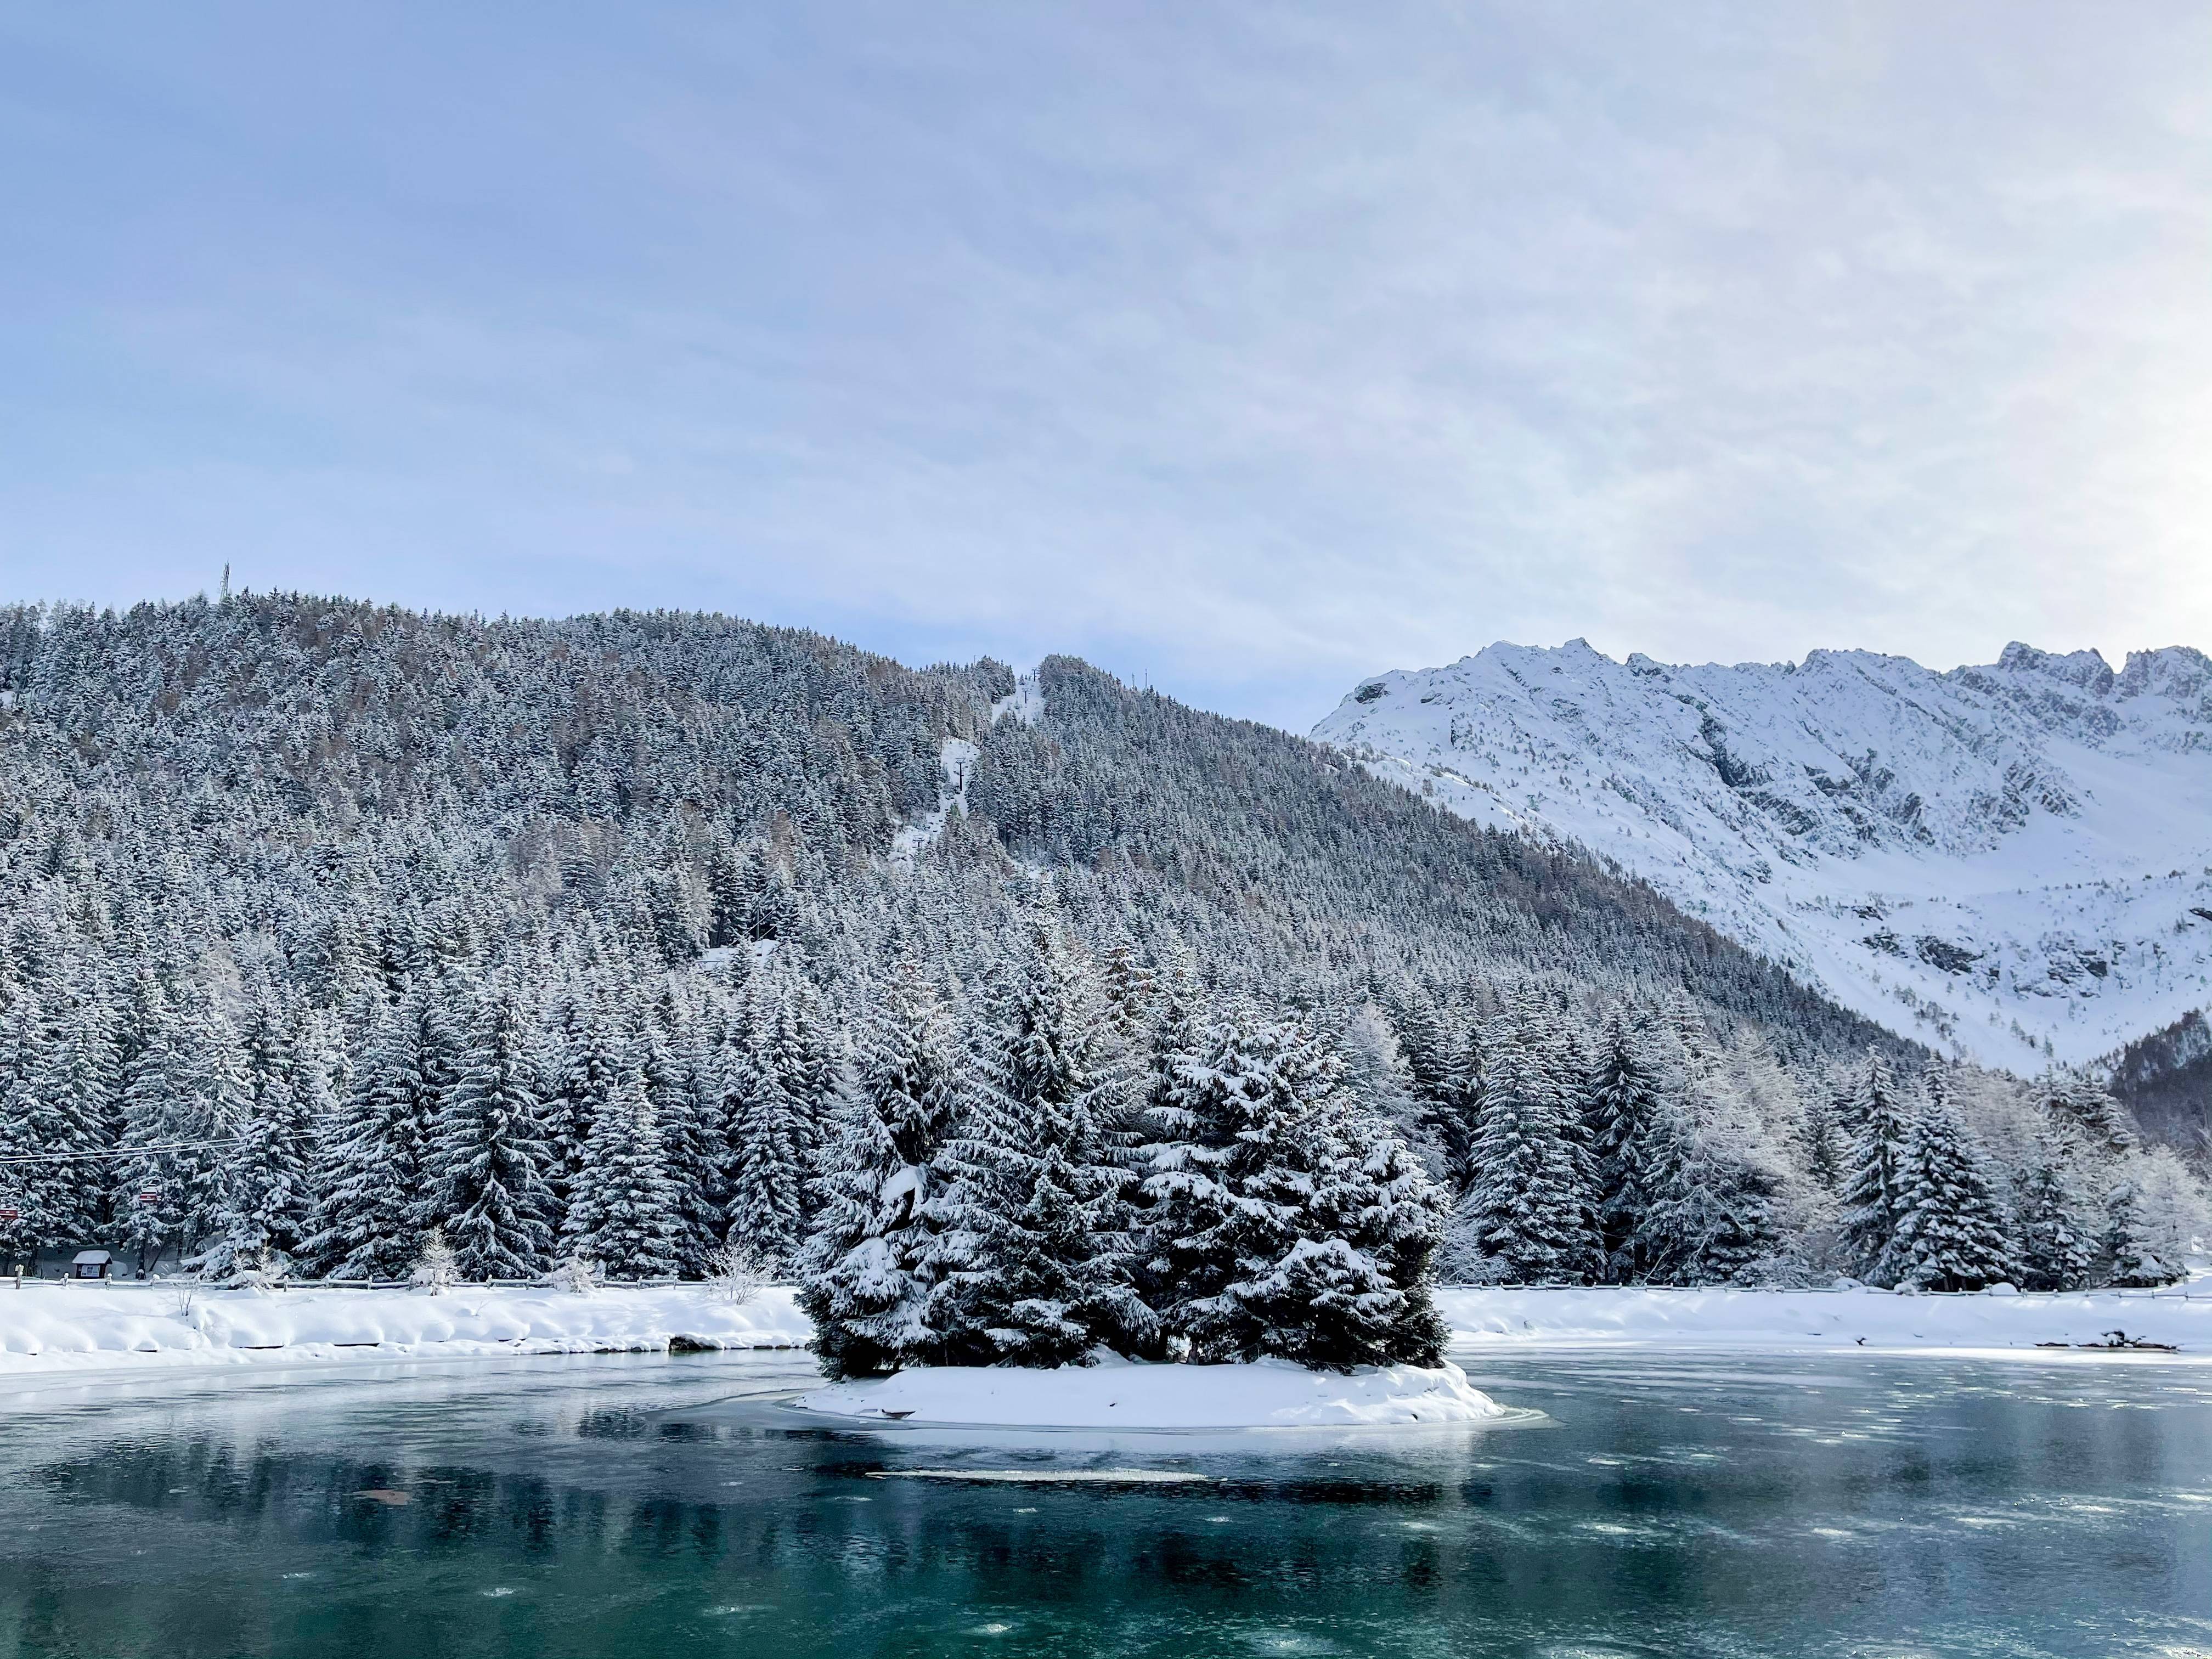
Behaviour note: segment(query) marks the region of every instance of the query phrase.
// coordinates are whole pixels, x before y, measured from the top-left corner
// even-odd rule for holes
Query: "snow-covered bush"
[[[422,1235],[416,1259],[410,1273],[410,1283],[433,1295],[441,1294],[453,1284],[457,1277],[456,1258],[441,1227],[434,1226]]]
[[[750,1303],[774,1278],[750,1249],[741,1244],[726,1243],[715,1249],[708,1257],[706,1281],[710,1295],[716,1300],[734,1307]]]

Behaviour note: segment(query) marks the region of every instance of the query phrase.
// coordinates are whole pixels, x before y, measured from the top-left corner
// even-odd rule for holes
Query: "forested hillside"
[[[0,613],[0,1159],[1,1243],[21,1255],[96,1237],[228,1270],[279,1250],[317,1272],[402,1273],[441,1225],[470,1273],[514,1275],[583,1256],[628,1274],[696,1270],[728,1237],[770,1264],[790,1260],[813,1222],[891,971],[903,961],[927,986],[964,1073],[984,1076],[1042,950],[1073,1006],[1114,1009],[1114,1042],[1095,1060],[1133,1115],[1101,1146],[1133,1168],[1146,1140],[1138,1114],[1165,1006],[1249,1032],[1290,1022],[1334,1056],[1321,1066],[1418,1150],[1463,1219],[1446,1256],[1470,1272],[1510,1255],[1474,1243],[1482,1143],[1522,1054],[1544,1061],[1520,1084],[1563,1137],[1569,1204],[1602,1232],[1589,1068],[1635,1048],[1687,1139],[1765,1193],[1772,1223],[1727,1258],[1729,1273],[1823,1259],[1837,1215],[1827,1145],[1857,1131],[1829,1111],[1869,1046],[1916,1070],[1923,1058],[1633,885],[1575,858],[1460,821],[1308,741],[1193,711],[1061,658],[1021,687],[1003,664],[913,670],[813,635],[704,616],[625,613],[550,622],[433,616],[312,597],[243,595],[114,613],[58,606]],[[1560,1257],[1568,1277],[1613,1272],[1593,1233]],[[1979,1083],[1960,1096],[2016,1108],[2026,1094]],[[1999,1159],[1990,1174],[2001,1207],[2014,1176]]]

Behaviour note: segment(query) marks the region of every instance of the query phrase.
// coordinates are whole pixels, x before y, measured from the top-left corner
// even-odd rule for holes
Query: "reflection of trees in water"
[[[1960,1610],[2095,1632],[2121,1608],[2201,1607],[2212,1564],[2139,1502],[2146,1493],[2208,1490],[2203,1393],[2145,1372],[2130,1394],[2116,1371],[1954,1376],[1925,1359],[1887,1373],[1727,1380],[1618,1401],[1636,1382],[1593,1372],[1558,1408],[1565,1428],[1454,1442],[1346,1443],[1296,1458],[1194,1456],[1218,1481],[1193,1486],[994,1486],[867,1478],[897,1467],[1025,1463],[1042,1451],[979,1450],[842,1433],[794,1434],[665,1416],[600,1399],[556,1410],[441,1414],[436,1435],[336,1442],[325,1418],[288,1433],[266,1416],[162,1437],[136,1425],[111,1444],[46,1459],[21,1480],[46,1501],[34,1557],[0,1555],[0,1632],[37,1655],[285,1653],[612,1655],[695,1644],[709,1607],[772,1608],[723,1636],[775,1659],[902,1651],[900,1633],[966,1607],[1021,1608],[1096,1632],[1158,1628],[1159,1651],[1192,1651],[1176,1632],[1321,1617],[1376,1621],[1346,1648],[1387,1650],[1407,1620],[1442,1622],[1460,1650],[1514,1650],[1604,1628],[1662,1644],[1715,1619],[1765,1633],[1763,1651],[1911,1626],[1936,1631]],[[524,1587],[503,1601],[474,1593],[501,1583]],[[300,1568],[316,1572],[312,1589],[278,1583]],[[1978,1532],[1959,1516],[2002,1518]]]
[[[744,1488],[702,1499],[623,1492],[638,1471],[628,1453],[606,1485],[520,1470],[302,1453],[267,1440],[244,1445],[212,1433],[167,1441],[130,1442],[40,1468],[33,1479],[58,1498],[225,1530],[225,1549],[253,1543],[303,1553],[335,1547],[433,1557],[458,1553],[613,1571],[622,1564],[691,1560],[704,1568],[883,1578],[950,1571],[1034,1584],[1155,1579],[1166,1585],[1315,1587],[1363,1555],[1364,1569],[1434,1583],[1434,1540],[1392,1540],[1384,1550],[1332,1529],[1324,1511],[1358,1509],[1425,1510],[1465,1500],[1443,1482],[1362,1478],[1278,1482],[1242,1479],[1188,1488],[964,1487],[867,1479],[885,1463],[794,1437],[789,1449],[818,1454],[799,1468],[717,1462],[744,1474]],[[724,1434],[690,1425],[654,1425],[647,1413],[588,1413],[574,1425],[577,1438],[638,1444],[714,1441]],[[1227,1508],[1242,1527],[1230,1534],[1206,1518]],[[1269,1547],[1255,1552],[1250,1522],[1267,1523]],[[1051,1511],[1048,1516],[1016,1516],[1017,1507]]]

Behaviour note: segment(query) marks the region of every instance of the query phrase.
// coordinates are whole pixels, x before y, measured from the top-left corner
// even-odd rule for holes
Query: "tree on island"
[[[1307,1027],[1240,1008],[1218,1013],[1199,1029],[1194,1046],[1173,1059],[1173,1084],[1152,1109],[1159,1136],[1146,1189],[1156,1208],[1152,1231],[1174,1296],[1158,1310],[1165,1326],[1200,1363],[1279,1357],[1328,1369],[1393,1362],[1435,1363],[1445,1334],[1428,1295],[1428,1267],[1442,1232],[1443,1199],[1403,1142],[1343,1085],[1344,1060]]]
[[[1004,1018],[974,1058],[959,1133],[943,1157],[951,1185],[934,1207],[944,1228],[940,1249],[945,1273],[934,1288],[927,1318],[939,1336],[939,1364],[1048,1365],[1078,1363],[1101,1343],[1126,1351],[1145,1339],[1152,1317],[1131,1283],[1125,1191],[1130,1178],[1109,1136],[1128,1079],[1106,1042],[1101,998],[1050,922],[1034,923],[1028,951]]]

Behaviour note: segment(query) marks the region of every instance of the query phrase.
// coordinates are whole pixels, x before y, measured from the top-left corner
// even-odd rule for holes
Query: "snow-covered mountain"
[[[1497,644],[1446,668],[1382,674],[1358,686],[1313,733],[1462,816],[1589,848],[1867,1016],[1919,1038],[2008,1066],[2096,1057],[2212,1002],[2212,659],[2187,647],[2132,653],[2118,673],[2094,650],[2057,655],[2014,643],[1996,665],[1935,672],[1904,659],[1858,652],[1816,652],[1801,664],[1668,666],[1637,653],[1618,663],[1577,640],[1555,650]]]

